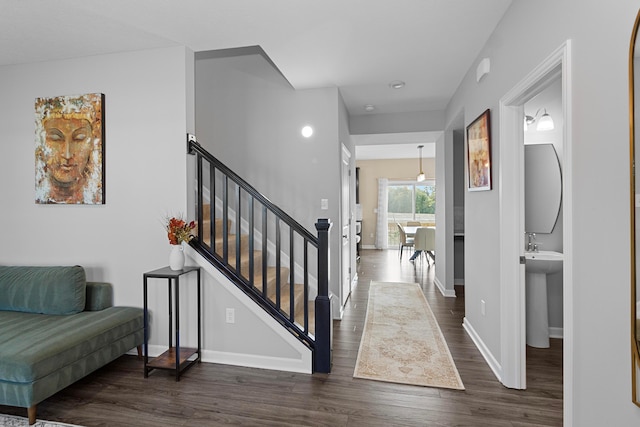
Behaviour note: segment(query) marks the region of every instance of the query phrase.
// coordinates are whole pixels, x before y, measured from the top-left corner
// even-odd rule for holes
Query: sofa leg
[[[143,357],[142,346],[143,345],[138,345],[137,348],[138,359],[141,359]]]
[[[28,415],[29,425],[31,425],[35,424],[36,420],[36,405],[32,405],[34,406],[29,407],[27,411],[28,411]]]

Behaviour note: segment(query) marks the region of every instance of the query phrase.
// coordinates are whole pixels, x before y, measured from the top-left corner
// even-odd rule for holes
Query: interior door
[[[341,218],[342,245],[341,250],[342,255],[341,266],[342,287],[341,290],[341,307],[345,305],[351,291],[351,262],[352,248],[350,236],[351,236],[351,205],[350,164],[351,154],[346,147],[342,144],[342,164],[341,185],[342,189]]]

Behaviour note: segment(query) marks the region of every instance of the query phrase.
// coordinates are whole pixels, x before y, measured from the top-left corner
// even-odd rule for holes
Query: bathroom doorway
[[[560,146],[563,154],[562,183],[563,212],[562,219],[562,249],[564,254],[562,280],[562,302],[563,356],[565,366],[572,352],[572,312],[573,293],[571,247],[572,236],[571,219],[572,211],[571,148],[571,104],[570,41],[567,41],[500,100],[500,165],[499,178],[501,187],[500,198],[500,240],[501,334],[501,382],[509,388],[526,389],[526,321],[524,252],[526,243],[524,213],[524,118],[530,111],[525,111],[527,103],[560,80],[561,106],[558,117],[563,123]],[[571,391],[572,378],[570,369],[564,369],[565,415],[571,408]]]
[[[525,195],[524,216],[526,241],[525,250],[528,257],[525,272],[530,271],[533,275],[526,275],[525,284],[526,302],[527,356],[532,348],[547,349],[551,347],[562,349],[563,328],[562,307],[563,298],[562,293],[563,218],[562,201],[563,127],[562,106],[562,81],[559,76],[544,89],[524,104],[525,123],[524,128],[524,181]],[[533,262],[541,257],[543,262],[536,266],[529,264],[529,257]],[[552,257],[557,257],[558,261],[551,261]]]

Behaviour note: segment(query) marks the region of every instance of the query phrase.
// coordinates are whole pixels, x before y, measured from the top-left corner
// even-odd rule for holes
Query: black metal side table
[[[168,267],[163,267],[143,274],[144,286],[143,285],[144,299],[144,378],[148,377],[149,372],[155,369],[174,370],[176,381],[179,381],[181,373],[195,364],[201,362],[201,278],[200,267],[185,267],[181,270],[172,270]],[[149,361],[148,350],[149,327],[148,322],[148,278],[167,279],[168,283],[169,334],[169,350]],[[198,337],[197,348],[182,348],[180,340],[180,303],[179,296],[180,290],[179,277],[193,271],[197,272],[197,307]],[[174,347],[173,314],[175,307],[175,345]],[[192,356],[198,354],[195,359],[189,360]],[[172,292],[172,285],[175,281],[174,292]],[[173,301],[173,293],[175,297],[175,305]]]

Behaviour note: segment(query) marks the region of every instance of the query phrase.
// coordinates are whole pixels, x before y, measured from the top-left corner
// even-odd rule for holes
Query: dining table
[[[403,226],[403,229],[407,237],[414,237],[417,229],[421,227],[419,226]]]
[[[407,237],[415,237],[416,231],[419,228],[436,228],[432,226],[403,226],[403,229]]]

